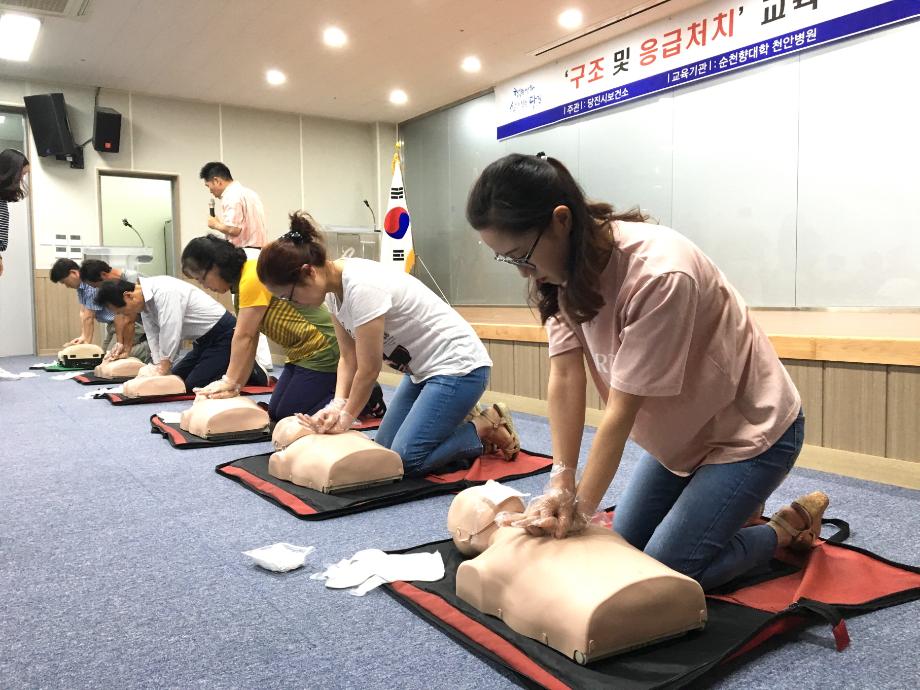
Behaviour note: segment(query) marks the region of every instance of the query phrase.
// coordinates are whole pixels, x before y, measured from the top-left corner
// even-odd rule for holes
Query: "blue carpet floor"
[[[0,459],[0,688],[350,688],[511,688],[516,685],[378,590],[362,598],[327,589],[308,575],[363,548],[397,549],[446,537],[445,519],[451,496],[440,497],[318,523],[303,522],[213,472],[218,463],[271,449],[268,443],[178,452],[149,431],[148,417],[159,409],[183,409],[188,403],[114,407],[103,401],[77,399],[89,389],[42,372],[39,378],[0,383],[0,419],[3,449]],[[915,688],[920,674],[920,605],[913,603],[850,620],[851,648],[835,653],[829,630],[819,626],[801,633],[798,641],[771,650],[714,682],[720,688]],[[821,488],[833,498],[829,515],[851,521],[852,542],[899,562],[920,563],[918,492],[796,468],[767,505],[767,513],[802,493]],[[304,569],[282,576],[258,569],[239,552],[280,541],[317,547]],[[515,415],[526,449],[550,452],[549,430],[544,418]],[[636,458],[636,448],[630,447],[606,501],[614,504]],[[38,359],[21,357],[0,359],[0,366],[17,373]],[[515,482],[520,491],[539,493],[546,477]]]

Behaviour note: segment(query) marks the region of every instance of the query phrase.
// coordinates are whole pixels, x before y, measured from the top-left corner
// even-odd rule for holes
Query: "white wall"
[[[224,160],[236,179],[260,193],[266,210],[269,239],[285,233],[287,214],[303,206],[326,225],[370,226],[371,220],[362,200],[380,204],[390,178],[381,179],[380,151],[391,150],[396,135],[393,125],[356,123],[115,91],[102,90],[98,104],[116,109],[123,115],[120,153],[100,155],[87,144],[85,170],[72,170],[66,162],[32,156],[32,194],[36,269],[49,268],[54,259],[51,244],[55,231],[78,231],[86,245],[101,243],[96,177],[98,169],[114,169],[171,174],[178,176],[179,212],[175,221],[181,232],[181,245],[206,232],[208,193],[198,175],[201,166],[211,160]],[[78,142],[91,138],[94,88],[14,80],[0,77],[0,104],[22,107],[24,95],[59,91],[64,93],[74,137]]]

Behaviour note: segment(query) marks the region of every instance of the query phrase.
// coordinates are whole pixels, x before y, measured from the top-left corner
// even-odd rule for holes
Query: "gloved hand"
[[[125,358],[128,356],[127,350],[123,344],[116,342],[106,354],[103,359],[103,362],[107,362]]]
[[[339,398],[335,398],[322,409],[310,417],[309,419],[317,433],[341,433],[349,428],[354,419],[351,415],[346,415],[352,419],[348,426],[340,431],[333,431],[334,428],[339,428],[342,421],[340,417],[347,403],[347,399]]]
[[[158,365],[154,364],[147,364],[140,368],[140,369],[136,375],[137,378],[141,378],[148,377],[157,376],[161,375]]]
[[[231,382],[225,374],[218,380],[211,383],[204,387],[194,388],[193,391],[196,394],[196,398],[224,399],[238,396],[241,388],[241,385]]]
[[[524,513],[499,513],[494,521],[501,526],[521,527],[534,536],[553,536],[560,539],[583,530],[591,521],[592,516],[581,509],[576,491],[574,468],[554,464],[550,477],[550,481],[545,493],[532,499]]]
[[[73,345],[82,344],[86,344],[86,339],[81,335],[65,343],[65,347]]]

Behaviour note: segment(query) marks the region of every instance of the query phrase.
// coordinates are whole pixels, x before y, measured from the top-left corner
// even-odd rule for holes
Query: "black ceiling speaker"
[[[74,154],[75,145],[67,117],[66,107],[62,93],[52,93],[24,97],[25,104],[29,122],[37,152],[40,157],[49,156],[69,156]]]
[[[107,153],[119,153],[120,139],[122,117],[120,113],[109,107],[96,107],[95,112],[93,138],[93,146],[96,151]]]

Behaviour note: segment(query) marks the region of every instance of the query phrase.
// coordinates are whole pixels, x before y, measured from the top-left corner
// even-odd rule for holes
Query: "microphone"
[[[122,221],[123,225],[130,228],[138,237],[140,241],[140,247],[145,249],[145,243],[143,238],[140,234],[128,220],[127,218],[123,218]],[[139,254],[136,260],[140,263],[147,263],[153,261],[153,256],[145,254]]]
[[[208,202],[209,208],[209,214],[211,217],[215,217],[215,201],[214,196],[210,197]]]
[[[373,226],[375,233],[380,231],[377,226],[376,217],[373,210],[370,205],[367,199],[364,199],[363,202],[370,212],[372,216],[373,222]]]

